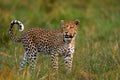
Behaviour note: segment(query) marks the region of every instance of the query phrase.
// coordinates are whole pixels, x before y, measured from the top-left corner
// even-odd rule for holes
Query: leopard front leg
[[[73,55],[74,54],[67,54],[64,56],[64,60],[65,66],[69,73],[70,71],[71,73],[72,67]]]
[[[55,53],[51,54],[52,68],[53,66],[54,70],[56,70],[57,72],[58,68],[58,54],[53,54]]]

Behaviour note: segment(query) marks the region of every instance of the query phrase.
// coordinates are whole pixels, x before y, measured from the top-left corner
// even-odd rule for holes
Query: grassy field
[[[39,0],[23,0],[25,1],[19,0],[0,0],[0,80],[120,80],[120,5],[120,1],[118,0],[104,0],[99,1],[95,0],[43,0],[45,1]],[[39,27],[45,29],[56,29],[60,27],[60,20],[64,20],[68,21],[71,20],[75,20],[77,19],[81,21],[79,26],[78,31],[76,42],[76,47],[74,57],[73,65],[73,69],[71,74],[66,74],[66,70],[64,68],[63,59],[62,56],[59,60],[59,69],[58,74],[56,74],[52,71],[50,58],[51,57],[46,55],[40,54],[37,65],[37,68],[30,74],[29,68],[26,68],[23,75],[18,73],[19,64],[22,59],[24,51],[22,45],[23,44],[13,42],[10,38],[9,33],[8,35],[9,26],[10,22],[15,19],[20,20],[25,26],[25,30],[26,30],[33,27]],[[16,35],[22,34],[16,30]]]

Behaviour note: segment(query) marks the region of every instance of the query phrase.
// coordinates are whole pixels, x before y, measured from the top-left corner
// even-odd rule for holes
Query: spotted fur
[[[51,57],[53,67],[56,71],[58,68],[58,56],[64,56],[64,60],[66,67],[70,72],[72,68],[73,55],[75,46],[75,41],[77,30],[77,28],[79,21],[70,21],[66,22],[62,20],[61,21],[61,28],[60,28],[56,30],[46,30],[38,28],[32,28],[24,32],[22,32],[21,36],[17,38],[14,34],[13,31],[13,27],[16,23],[18,25],[19,31],[23,31],[24,27],[24,25],[19,21],[15,20],[11,22],[10,26],[9,33],[13,41],[17,42],[21,42],[23,44],[25,51],[25,53],[23,59],[20,64],[20,68],[23,69],[23,67],[27,64],[28,64],[33,68],[35,68],[36,60],[37,60],[38,52],[42,52],[42,53],[50,55]]]

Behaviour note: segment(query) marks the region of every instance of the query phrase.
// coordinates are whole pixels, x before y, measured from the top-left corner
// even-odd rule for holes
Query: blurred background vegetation
[[[95,0],[43,0],[27,0],[21,1],[23,0],[0,0],[0,80],[120,80],[120,1],[118,0],[99,0],[101,1]],[[67,21],[72,20],[76,20],[76,19],[80,20],[80,24],[78,30],[77,38],[76,43],[76,47],[74,56],[73,69],[72,73],[68,75],[65,70],[63,64],[63,59],[62,57],[59,62],[60,67],[58,75],[56,77],[52,71],[50,63],[50,57],[45,55],[40,55],[40,57],[38,60],[38,65],[36,71],[31,74],[30,75],[29,70],[26,70],[25,75],[22,75],[18,74],[18,71],[19,63],[22,59],[24,51],[22,45],[14,42],[11,40],[8,32],[10,23],[12,20],[16,20],[16,19],[21,21],[24,25],[25,26],[25,30],[30,29],[28,28],[39,27],[45,29],[56,29],[60,27],[60,20],[64,20]],[[16,35],[21,33],[16,30]]]

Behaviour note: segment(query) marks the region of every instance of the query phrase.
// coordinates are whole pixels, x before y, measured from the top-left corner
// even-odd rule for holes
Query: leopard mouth
[[[65,43],[69,43],[73,40],[71,39],[75,36],[69,35],[65,35],[63,40]]]
[[[73,38],[75,36],[69,35],[65,35],[65,38]]]

